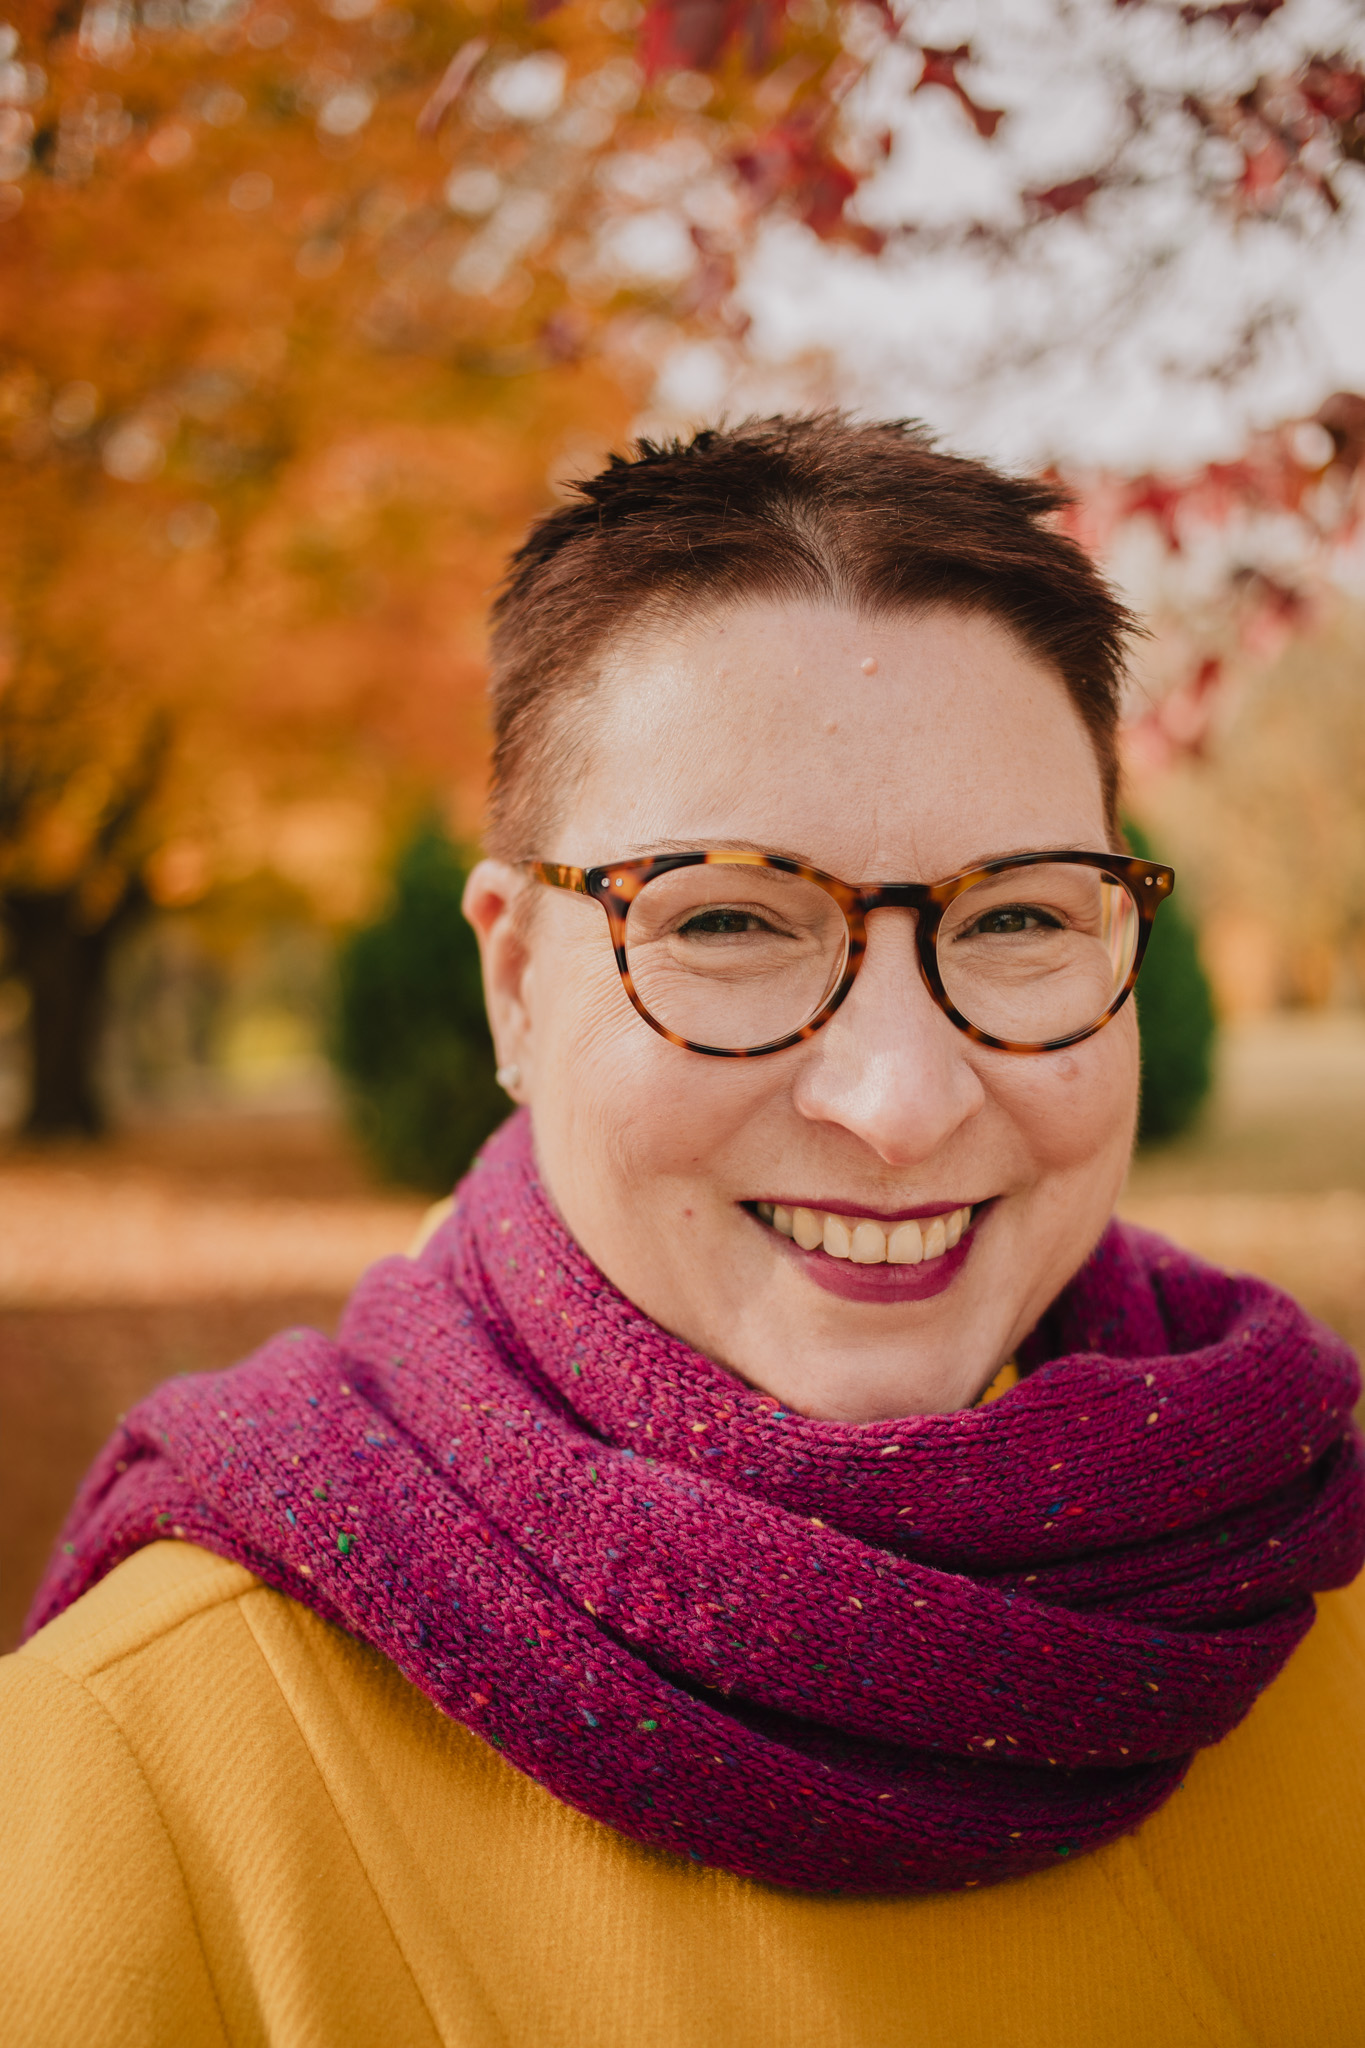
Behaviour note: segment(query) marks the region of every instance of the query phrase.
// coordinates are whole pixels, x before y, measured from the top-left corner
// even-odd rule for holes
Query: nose
[[[923,981],[916,952],[913,913],[883,908],[868,916],[866,953],[853,989],[828,1024],[808,1042],[793,1096],[798,1112],[812,1121],[842,1126],[858,1137],[889,1165],[906,1167],[929,1159],[984,1106],[987,1094],[970,1056],[970,1041],[944,1016]]]

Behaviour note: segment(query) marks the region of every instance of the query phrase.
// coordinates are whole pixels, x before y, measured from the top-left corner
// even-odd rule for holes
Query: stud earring
[[[498,1084],[504,1091],[510,1093],[521,1085],[521,1069],[516,1063],[497,1068],[495,1077]]]

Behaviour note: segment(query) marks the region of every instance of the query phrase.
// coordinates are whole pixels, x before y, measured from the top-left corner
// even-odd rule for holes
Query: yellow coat
[[[1318,1625],[1246,1722],[1193,1765],[1187,1784],[1135,1837],[1031,1879],[936,1899],[847,1902],[788,1895],[647,1850],[565,1807],[432,1707],[384,1658],[226,1563],[188,1545],[165,1542],[136,1555],[14,1656],[0,1661],[0,2044],[15,2048],[639,2048],[1327,2048],[1365,2045],[1365,1583],[1321,1600]]]

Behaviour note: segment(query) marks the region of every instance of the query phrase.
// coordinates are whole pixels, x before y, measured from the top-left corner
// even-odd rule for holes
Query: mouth
[[[825,1289],[848,1299],[889,1303],[925,1299],[947,1290],[965,1264],[974,1241],[974,1228],[991,1203],[934,1206],[910,1215],[872,1216],[841,1209],[762,1201],[743,1204],[750,1214],[782,1241],[787,1254],[796,1258],[806,1276]]]

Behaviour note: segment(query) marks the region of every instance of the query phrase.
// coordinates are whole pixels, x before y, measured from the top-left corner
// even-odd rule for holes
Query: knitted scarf
[[[796,1416],[651,1323],[607,1282],[566,1232],[538,1183],[524,1114],[498,1133],[458,1192],[456,1211],[417,1260],[383,1260],[358,1284],[335,1343],[308,1329],[285,1332],[233,1371],[171,1380],[130,1413],[85,1480],[29,1624],[42,1625],[137,1547],[170,1535],[223,1555],[378,1649],[436,1703],[561,1799],[640,1841],[773,1884],[829,1894],[906,1893],[994,1882],[1093,1848],[1134,1827],[1177,1787],[1194,1753],[1235,1727],[1312,1623],[1312,1591],[1348,1583],[1365,1556],[1365,1467],[1350,1416],[1359,1374],[1347,1348],[1267,1283],[1216,1271],[1151,1235],[1115,1223],[1024,1348],[1019,1385],[989,1406],[852,1427]]]

